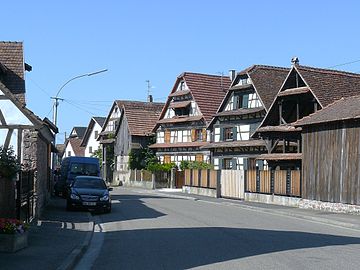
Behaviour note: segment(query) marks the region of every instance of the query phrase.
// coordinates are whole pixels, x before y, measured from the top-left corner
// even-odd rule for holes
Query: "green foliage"
[[[132,149],[129,154],[129,167],[131,170],[136,169],[142,169],[147,168],[148,164],[157,162],[157,160],[156,156],[152,150],[148,148],[143,149],[139,150],[134,150]]]
[[[102,167],[102,163],[103,159],[102,154],[102,150],[103,149],[99,148],[97,150],[92,153],[91,157],[95,157],[99,159],[100,167],[101,169]]]
[[[12,179],[19,172],[21,168],[16,156],[12,147],[7,148],[9,149],[4,149],[3,146],[0,146],[0,176]]]
[[[174,163],[169,163],[161,164],[157,162],[152,162],[147,165],[146,169],[152,172],[158,171],[162,171],[167,172],[171,171],[172,168],[176,168],[176,164]]]
[[[180,165],[180,169],[182,170],[187,169],[213,169],[213,165],[210,164],[205,162],[195,161],[181,161]]]

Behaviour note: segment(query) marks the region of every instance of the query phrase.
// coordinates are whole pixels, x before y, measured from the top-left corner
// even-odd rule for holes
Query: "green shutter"
[[[222,170],[223,168],[223,159],[221,158],[219,158],[219,170]]]
[[[235,127],[237,126],[233,127],[233,140],[236,141],[237,139],[237,127]]]
[[[243,101],[242,108],[248,108],[248,104],[249,96],[248,94],[244,95],[243,96]]]
[[[220,127],[220,141],[222,142],[224,139],[224,133],[223,135],[224,131],[224,128]]]
[[[234,99],[233,108],[232,107],[233,110],[238,109],[239,96],[236,95],[235,97],[234,95]]]

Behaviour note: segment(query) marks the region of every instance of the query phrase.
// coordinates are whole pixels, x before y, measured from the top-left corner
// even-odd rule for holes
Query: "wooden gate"
[[[175,174],[175,184],[176,188],[182,188],[184,186],[185,182],[185,172],[183,171],[176,171]]]
[[[34,171],[21,171],[19,174],[19,181],[16,182],[17,193],[16,208],[16,212],[17,218],[27,222],[29,222],[33,219],[35,214],[34,211],[35,204],[34,191]]]
[[[240,199],[244,199],[244,171],[238,170],[222,170],[221,173],[221,196],[223,197]]]

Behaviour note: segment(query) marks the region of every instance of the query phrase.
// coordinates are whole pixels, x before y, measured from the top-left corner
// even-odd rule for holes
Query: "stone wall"
[[[41,137],[37,131],[33,130],[24,131],[23,140],[23,160],[24,170],[29,170],[34,172],[34,184],[35,200],[34,209],[35,217],[39,217],[50,196],[50,190],[49,186],[50,182],[49,166],[48,145]]]
[[[324,211],[342,213],[348,213],[360,215],[360,206],[358,205],[354,205],[339,203],[335,203],[318,201],[314,200],[302,199],[299,204],[299,208],[308,209],[320,210]]]

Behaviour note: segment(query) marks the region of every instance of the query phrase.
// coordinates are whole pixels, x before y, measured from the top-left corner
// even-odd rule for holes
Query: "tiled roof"
[[[275,153],[273,154],[264,154],[260,155],[255,159],[260,160],[301,160],[302,158],[302,154],[300,153]]]
[[[298,122],[292,123],[296,126],[303,126],[317,124],[332,122],[346,120],[356,119],[360,119],[360,96],[353,96],[355,97],[343,98],[341,99],[314,113],[297,121]]]
[[[360,94],[360,74],[341,71],[309,67],[305,66],[298,65],[294,67],[297,70],[316,96],[320,103],[322,107],[324,107],[343,97],[348,97],[358,95]]]
[[[157,123],[181,123],[188,122],[199,121],[204,118],[203,117],[202,115],[198,116],[176,116],[172,118],[164,118],[160,120],[157,121]]]
[[[73,131],[75,131],[78,138],[82,139],[84,137],[87,127],[82,127],[76,126],[78,127],[73,127]]]
[[[118,101],[118,103],[124,111],[129,127],[130,134],[134,136],[146,136],[150,134],[159,117],[160,113],[164,106],[164,103],[147,102],[135,101]]]
[[[2,41],[0,44],[0,63],[6,67],[6,74],[3,78],[3,82],[10,91],[14,94],[18,94],[25,93],[24,69],[23,48],[23,42],[6,42]]]
[[[267,111],[269,109],[274,99],[286,77],[290,69],[281,67],[268,66],[260,65],[255,65],[246,70],[256,90]]]
[[[86,147],[87,144],[94,127],[95,123],[95,122],[99,124],[102,127],[104,123],[106,118],[104,117],[92,117],[90,120],[90,121],[82,138],[81,146],[84,147]]]
[[[310,92],[310,89],[307,87],[301,87],[297,88],[294,88],[285,90],[278,93],[278,96],[287,96],[303,94]]]
[[[220,76],[204,74],[192,73],[187,72],[182,75],[193,97],[199,108],[207,123],[209,123],[216,112],[229,87],[231,83],[230,78],[226,76]]]
[[[191,102],[189,99],[188,101],[172,102],[169,104],[170,109],[171,108],[183,108],[188,106],[192,103]]]
[[[75,156],[84,156],[85,152],[85,147],[81,147],[81,141],[83,141],[79,138],[73,137],[75,138],[69,138],[68,141],[70,144],[75,154]]]
[[[94,121],[95,120],[102,128],[105,122],[106,118],[106,117],[93,117]]]

